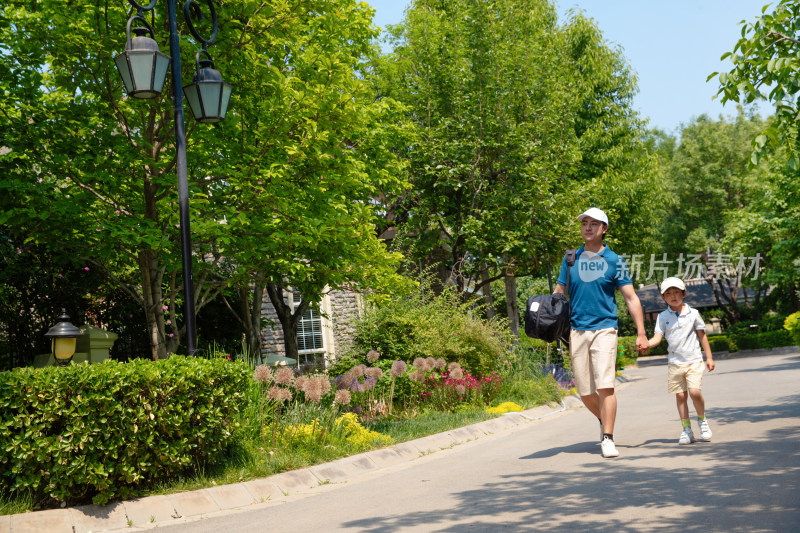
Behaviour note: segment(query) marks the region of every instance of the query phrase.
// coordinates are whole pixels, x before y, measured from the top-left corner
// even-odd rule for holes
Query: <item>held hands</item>
[[[645,333],[642,333],[637,336],[636,343],[636,349],[638,353],[643,355],[647,353],[650,347],[649,342]]]

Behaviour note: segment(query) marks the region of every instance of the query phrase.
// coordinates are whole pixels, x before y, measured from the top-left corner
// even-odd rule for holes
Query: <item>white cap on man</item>
[[[672,288],[676,288],[680,290],[685,291],[686,290],[684,282],[680,279],[676,277],[667,277],[661,284],[661,294],[664,294],[668,289]]]
[[[576,218],[581,221],[586,217],[590,217],[603,223],[608,227],[608,218],[606,214],[601,210],[595,207],[591,207]]]

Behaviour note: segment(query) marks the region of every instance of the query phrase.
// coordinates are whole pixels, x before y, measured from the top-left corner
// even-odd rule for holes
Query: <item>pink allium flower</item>
[[[436,361],[433,357],[429,357],[425,359],[426,372],[427,371],[431,371],[435,369],[436,367]]]
[[[370,367],[365,371],[365,375],[376,380],[380,379],[382,377],[383,373],[382,369],[378,367]]]
[[[257,367],[256,368],[253,375],[254,379],[257,383],[266,383],[270,381],[272,374],[271,369],[265,365],[262,364]]]
[[[294,375],[292,369],[288,367],[281,367],[275,372],[274,377],[275,383],[280,385],[289,386],[291,385],[294,379]]]
[[[369,363],[372,363],[376,361],[380,356],[379,352],[375,350],[371,350],[367,353],[366,358]]]
[[[321,401],[322,393],[319,389],[315,388],[311,388],[306,394],[306,399],[312,403],[317,404]]]
[[[350,371],[353,377],[357,379],[363,377],[365,374],[366,369],[366,365],[361,364],[363,365],[358,365],[353,367]]]
[[[456,392],[460,395],[464,395],[466,391],[466,387],[464,385],[458,384],[455,388]]]
[[[406,372],[407,368],[407,364],[402,361],[395,361],[392,365],[390,372],[392,377],[400,377]]]
[[[437,359],[435,364],[435,368],[440,369],[445,369],[447,364],[445,358],[440,358],[438,359]]]
[[[301,375],[296,378],[293,385],[296,389],[306,393],[308,392],[307,387],[309,382],[309,378],[305,375]]]
[[[373,389],[377,383],[377,382],[378,381],[371,377],[367,377],[362,384],[362,391],[365,391]]]
[[[459,368],[461,367],[457,367],[452,369],[449,373],[449,377],[453,379],[458,380],[462,379],[464,376],[463,369]]]
[[[457,362],[451,362],[448,366],[448,371],[452,372],[453,369],[457,368],[461,368],[460,364]]]
[[[331,385],[330,381],[327,377],[323,376],[317,376],[312,378],[315,387],[318,388],[323,395],[328,393],[331,389]]]
[[[272,386],[268,391],[267,396],[270,400],[273,400],[281,403],[292,400],[292,397],[291,393],[288,389],[276,386]]]
[[[335,395],[335,403],[341,405],[349,405],[351,401],[351,396],[349,391],[345,390],[338,390]]]
[[[423,382],[425,379],[425,373],[422,369],[417,369],[410,373],[409,378],[413,381],[419,382]]]
[[[423,369],[423,368],[425,364],[425,359],[420,357],[416,357],[413,362],[413,366],[417,369]]]

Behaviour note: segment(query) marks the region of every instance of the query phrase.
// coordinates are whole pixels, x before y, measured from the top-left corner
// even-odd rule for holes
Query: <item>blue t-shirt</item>
[[[584,252],[584,245],[577,250],[576,260],[570,271],[570,282],[569,291],[571,307],[571,328],[576,330],[591,331],[608,328],[618,328],[617,308],[614,293],[616,288],[633,284],[624,259],[605,246],[599,254],[593,255],[589,252]],[[563,259],[557,283],[566,286],[566,259]]]

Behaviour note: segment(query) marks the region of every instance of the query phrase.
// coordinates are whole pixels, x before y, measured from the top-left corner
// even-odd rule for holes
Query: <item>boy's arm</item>
[[[706,365],[709,371],[714,371],[715,365],[707,336],[705,330],[697,329],[696,333],[700,342],[700,344],[706,356]]]
[[[660,344],[664,336],[659,333],[654,333],[653,337],[648,341],[649,344],[648,349],[652,349]]]

